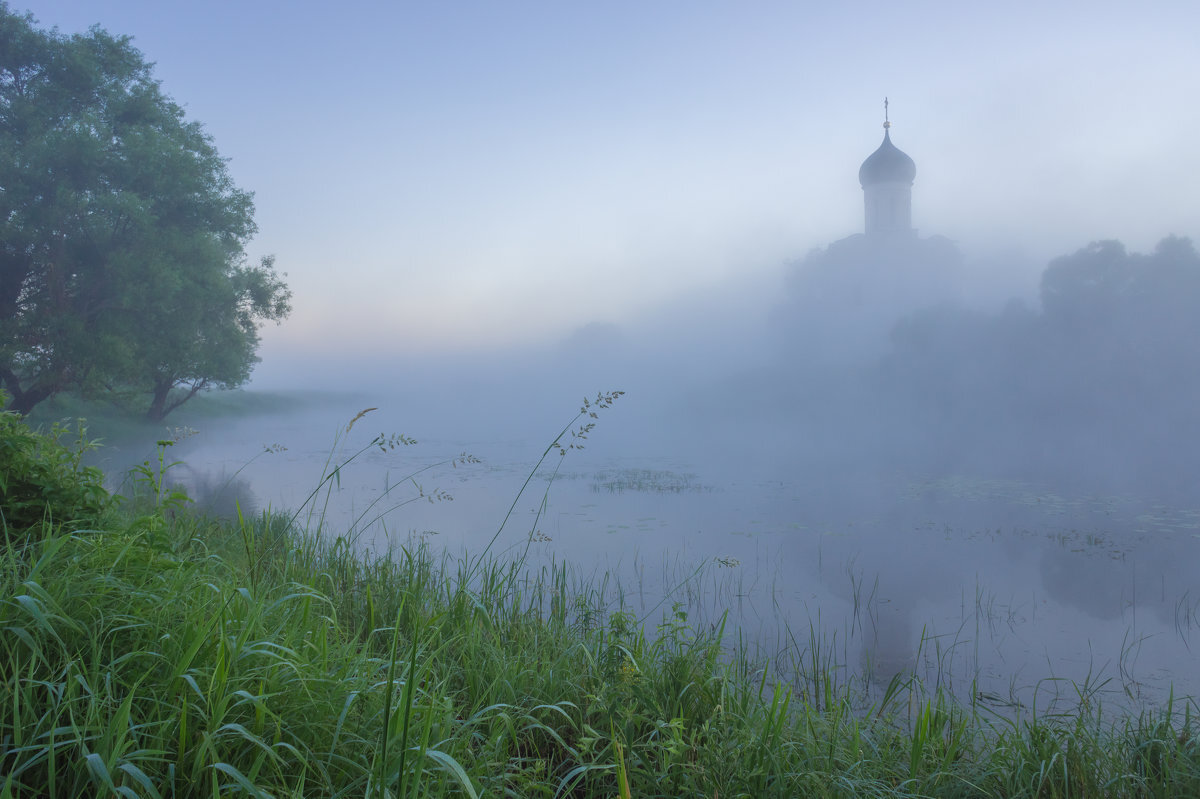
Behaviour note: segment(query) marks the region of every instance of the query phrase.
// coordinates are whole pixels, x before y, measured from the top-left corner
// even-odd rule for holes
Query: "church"
[[[894,146],[890,138],[891,123],[888,117],[888,102],[885,98],[884,138],[881,145],[862,164],[859,170],[859,181],[864,193],[865,215],[865,236],[880,236],[915,235],[911,218],[911,201],[912,187],[916,173],[915,163],[909,156]]]
[[[917,168],[913,159],[893,144],[886,100],[883,143],[863,161],[857,173],[864,200],[863,232],[837,240],[790,265],[787,289],[789,297],[782,322],[792,351],[809,360],[875,359],[888,350],[891,330],[898,321],[922,309],[959,301],[964,258],[954,243],[942,236],[919,237],[912,224],[912,197]]]

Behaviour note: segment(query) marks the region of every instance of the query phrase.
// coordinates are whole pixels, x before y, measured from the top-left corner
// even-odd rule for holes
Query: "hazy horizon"
[[[821,10],[773,3],[751,13],[714,4],[450,7],[429,4],[324,6],[214,3],[200,9],[121,0],[100,8],[81,0],[13,4],[68,34],[94,24],[133,37],[169,93],[211,134],[238,184],[256,193],[258,231],[249,255],[275,254],[295,293],[293,315],[283,326],[264,329],[260,376],[268,381],[274,362],[358,350],[399,358],[525,349],[556,342],[593,323],[652,328],[655,316],[685,317],[690,296],[735,297],[751,326],[754,308],[779,290],[788,263],[862,229],[862,196],[856,169],[880,142],[884,95],[890,97],[893,141],[917,161],[913,222],[923,235],[945,235],[964,249],[981,292],[1036,292],[1036,269],[1095,240],[1117,239],[1142,252],[1168,234],[1194,235],[1200,197],[1180,176],[1200,173],[1200,154],[1190,145],[1200,109],[1184,101],[1200,61],[1189,35],[1200,9],[1177,1],[1130,12],[1122,6],[1011,4],[1001,7],[851,5]]]

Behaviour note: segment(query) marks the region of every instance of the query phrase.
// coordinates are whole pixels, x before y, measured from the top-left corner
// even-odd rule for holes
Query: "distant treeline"
[[[1012,464],[1025,471],[1043,466],[1058,473],[1105,473],[1118,477],[1190,483],[1200,437],[1200,257],[1190,239],[1169,236],[1149,254],[1131,253],[1118,241],[1101,241],[1050,262],[1042,274],[1037,305],[1015,299],[996,313],[969,309],[948,290],[930,298],[924,309],[898,308],[887,292],[877,292],[872,305],[826,307],[808,312],[799,291],[787,311],[801,319],[791,328],[792,372],[799,389],[792,393],[803,418],[819,418],[835,431],[830,440],[874,447],[884,456],[900,449],[945,467],[957,462]],[[904,279],[894,263],[866,263],[861,243],[856,254],[829,265],[838,245],[798,265],[804,287],[814,284],[821,268],[831,275],[837,265],[847,286],[870,286],[873,267],[894,282]],[[847,351],[869,326],[876,348],[867,359],[837,358],[843,340]],[[916,273],[915,281],[929,283],[934,270],[919,268],[925,242],[915,242],[901,260]],[[820,341],[794,333],[816,316],[824,327]],[[935,269],[938,275],[952,274],[941,246]]]
[[[882,366],[890,386],[944,420],[985,436],[1019,429],[1065,443],[1083,437],[1103,437],[1141,452],[1157,446],[1163,459],[1183,441],[1196,441],[1200,428],[1197,400],[1200,375],[1200,258],[1190,240],[1173,237],[1162,240],[1151,254],[1129,253],[1119,241],[1099,242],[1049,263],[1040,284],[1041,309],[1032,309],[1016,302],[997,315],[946,308],[924,311],[901,321],[892,331],[892,348]]]

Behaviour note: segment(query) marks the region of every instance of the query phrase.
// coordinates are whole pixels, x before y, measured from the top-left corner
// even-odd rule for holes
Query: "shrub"
[[[23,534],[45,522],[75,526],[89,525],[109,505],[110,497],[103,487],[103,476],[99,468],[82,466],[82,455],[96,445],[86,439],[86,428],[80,419],[73,429],[64,424],[55,424],[49,433],[32,430],[17,414],[0,411],[0,528],[12,542],[12,533]],[[4,397],[0,394],[0,407],[4,404]]]

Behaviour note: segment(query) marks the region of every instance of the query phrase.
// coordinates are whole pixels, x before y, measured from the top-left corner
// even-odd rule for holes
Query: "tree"
[[[1132,259],[1120,241],[1107,240],[1095,242],[1071,255],[1057,258],[1049,264],[1042,277],[1040,291],[1043,308],[1048,319],[1061,326],[1091,333],[1090,328],[1107,323],[1128,304],[1135,278],[1134,265],[1136,256]]]
[[[127,37],[114,37],[98,27],[72,37],[36,29],[32,16],[15,14],[0,1],[0,384],[12,395],[11,407],[22,414],[53,394],[70,389],[87,394],[150,393],[149,416],[158,419],[203,388],[237,386],[249,377],[262,321],[280,321],[290,310],[290,293],[269,258],[249,265],[243,248],[255,231],[252,196],[235,186],[209,135],[160,89],[151,67]]]
[[[138,357],[134,360],[142,369],[133,382],[152,393],[148,416],[158,420],[202,390],[213,387],[230,387],[242,384],[249,376],[252,365],[259,360],[255,353],[259,340],[257,331],[259,320],[279,320],[287,314],[289,293],[274,272],[272,258],[266,256],[256,268],[238,264],[231,273],[205,285],[214,275],[185,275],[186,282],[171,289],[163,288],[150,307],[162,317],[156,329],[162,331],[160,335],[138,337]],[[188,301],[191,296],[207,296],[211,301],[202,304]],[[163,302],[169,296],[175,301]]]
[[[1200,333],[1200,319],[1195,312],[1200,306],[1200,258],[1190,240],[1172,236],[1161,240],[1152,254],[1128,253],[1119,241],[1101,241],[1052,262],[1042,276],[1041,295],[1047,321],[1065,341],[1086,342],[1086,349],[1101,353],[1105,361],[1140,366],[1151,371],[1192,369],[1195,360],[1194,342]]]

